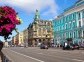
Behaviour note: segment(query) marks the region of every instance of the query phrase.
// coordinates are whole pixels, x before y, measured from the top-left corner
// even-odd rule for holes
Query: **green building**
[[[66,11],[65,9],[63,13],[56,17],[53,21],[54,36],[54,43],[57,44],[64,44],[62,43],[66,42],[67,37],[68,38],[72,38],[73,39],[72,43],[76,43],[83,42],[84,40],[84,0],[78,0],[73,6],[66,9]]]

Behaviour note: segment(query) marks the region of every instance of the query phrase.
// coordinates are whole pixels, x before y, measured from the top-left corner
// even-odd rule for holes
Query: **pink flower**
[[[16,25],[20,24],[21,23],[19,18],[18,20],[17,18],[17,14],[14,9],[8,6],[1,6],[0,9],[0,36],[4,36],[5,39],[7,39],[9,35],[10,33],[11,35],[11,32],[15,29]]]

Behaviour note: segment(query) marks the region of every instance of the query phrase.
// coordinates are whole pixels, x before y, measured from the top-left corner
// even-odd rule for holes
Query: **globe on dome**
[[[0,36],[3,36],[5,40],[9,38],[9,35],[11,35],[13,30],[15,30],[16,26],[17,25],[21,24],[21,19],[16,15],[18,15],[15,10],[11,7],[7,6],[0,6]]]

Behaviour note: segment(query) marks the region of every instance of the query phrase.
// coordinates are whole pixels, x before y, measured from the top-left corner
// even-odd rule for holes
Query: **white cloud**
[[[43,13],[45,15],[50,14],[54,15],[52,14],[57,14],[57,11],[58,7],[55,2],[55,0],[24,0],[26,1],[22,0],[1,0],[1,2],[0,3],[7,4],[7,5],[16,6],[25,10],[30,13],[33,12],[35,12],[36,8],[37,9],[40,11],[44,10],[45,8],[49,7],[49,9]]]

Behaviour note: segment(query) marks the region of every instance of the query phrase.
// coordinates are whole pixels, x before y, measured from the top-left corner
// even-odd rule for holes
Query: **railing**
[[[0,59],[1,57],[0,61],[3,62],[12,62],[8,57],[3,54],[4,53],[0,51]]]

